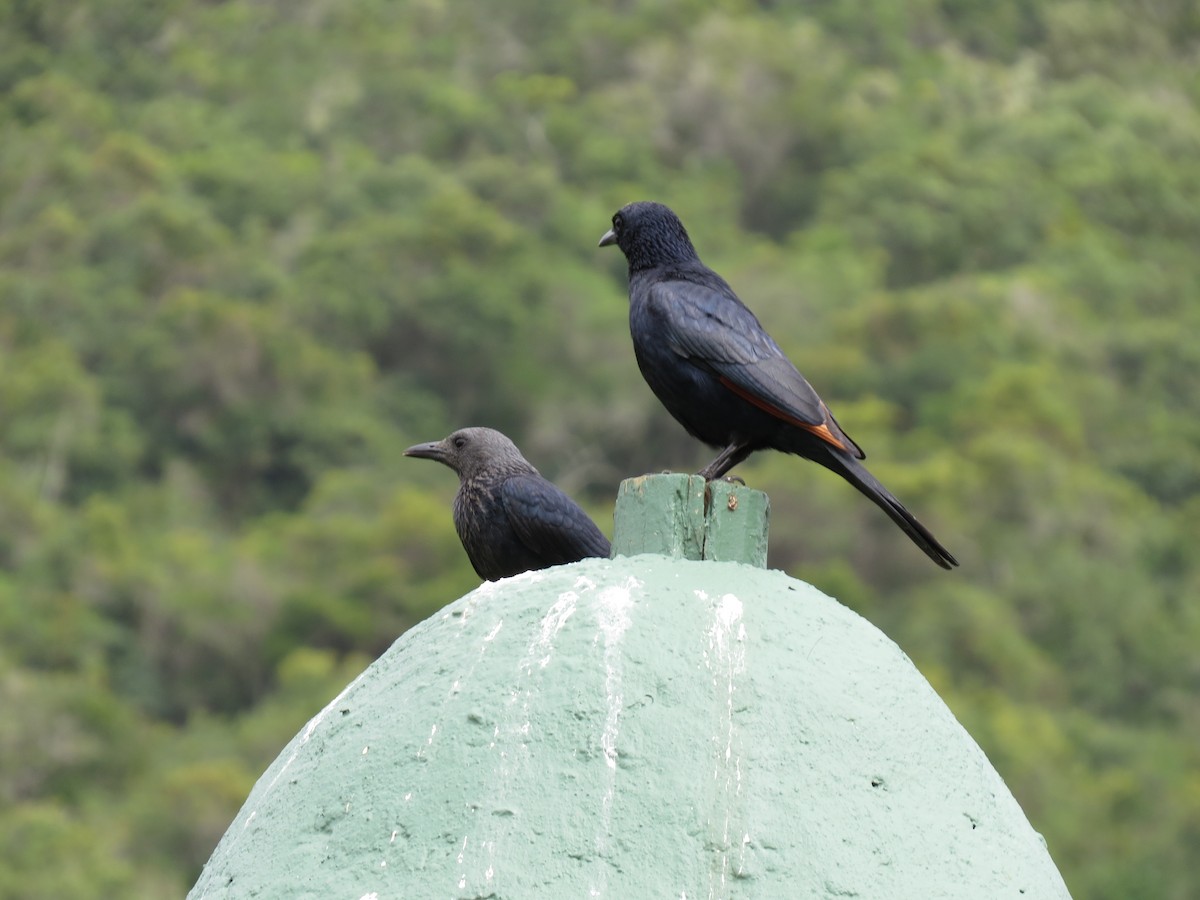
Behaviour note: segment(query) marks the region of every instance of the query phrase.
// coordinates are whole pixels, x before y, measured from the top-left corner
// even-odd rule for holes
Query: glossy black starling
[[[949,570],[958,561],[860,462],[866,455],[841,428],[821,399],[724,279],[701,262],[680,219],[667,207],[654,201],[629,204],[613,215],[612,228],[600,239],[600,247],[617,244],[627,258],[629,271],[630,324],[637,364],[653,392],[692,436],[722,451],[700,474],[709,479],[719,478],[755,451],[768,448],[799,455],[835,471],[878,505],[935,563]]]

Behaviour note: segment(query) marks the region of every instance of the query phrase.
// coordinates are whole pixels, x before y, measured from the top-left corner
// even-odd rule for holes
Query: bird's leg
[[[732,468],[746,459],[753,451],[753,446],[748,443],[735,441],[724,449],[709,465],[697,473],[708,481],[719,479]]]

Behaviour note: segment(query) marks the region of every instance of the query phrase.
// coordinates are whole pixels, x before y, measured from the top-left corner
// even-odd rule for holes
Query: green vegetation
[[[1078,898],[1182,900],[1200,893],[1200,312],[1200,10],[1191,0],[828,2],[384,2],[2,2],[0,17],[0,706],[0,898],[176,896],[190,884],[259,772],[304,721],[401,632],[477,583],[449,522],[453,476],[401,458],[401,448],[473,423],[498,427],[605,523],[621,477],[708,461],[651,397],[632,363],[620,255],[594,249],[614,209],[632,199],[661,199],[679,211],[706,261],[728,277],[869,453],[873,469],[964,562],[952,576],[933,568],[874,507],[816,465],[768,454],[740,471],[773,499],[772,564],[818,585],[874,620],[914,658],[1006,777]]]

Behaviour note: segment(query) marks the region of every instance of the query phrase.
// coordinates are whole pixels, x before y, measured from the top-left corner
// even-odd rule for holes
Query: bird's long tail
[[[846,454],[831,451],[819,462],[841,475],[875,503],[904,531],[907,536],[937,564],[943,568],[950,569],[958,565],[956,558],[946,550],[928,529],[923,525],[857,460]]]

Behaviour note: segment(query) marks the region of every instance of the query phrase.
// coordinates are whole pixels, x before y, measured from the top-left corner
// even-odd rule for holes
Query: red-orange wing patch
[[[773,416],[808,431],[833,446],[845,452],[851,452],[839,438],[835,436],[829,426],[830,416],[822,401],[821,409],[826,418],[824,423],[816,425],[806,422],[782,410],[765,400],[754,395],[722,376],[720,380],[723,385],[745,400]]]

